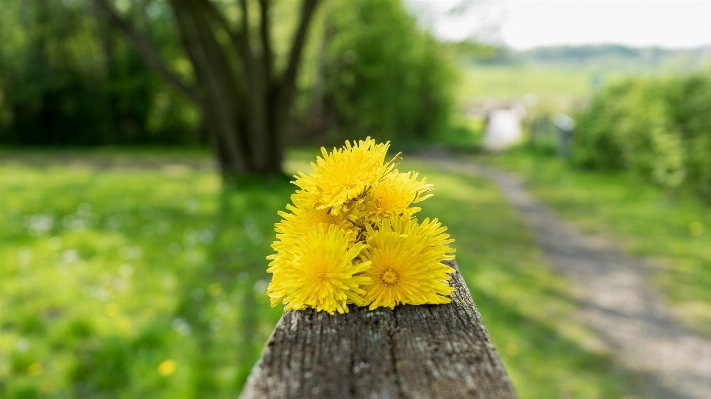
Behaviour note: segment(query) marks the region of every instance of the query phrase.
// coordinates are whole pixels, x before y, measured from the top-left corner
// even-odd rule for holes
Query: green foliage
[[[193,144],[205,144],[199,112],[192,103],[150,69],[125,37],[90,0],[7,0],[0,11],[0,34],[4,41],[0,51],[0,142],[17,145]],[[303,68],[302,74],[319,75],[314,83],[311,77],[300,76],[299,107],[295,114],[296,120],[307,121],[314,103],[326,104],[319,110],[328,122],[318,133],[330,130],[334,141],[369,135],[382,139],[423,137],[434,134],[447,124],[451,102],[451,85],[454,73],[446,49],[429,34],[418,27],[415,18],[407,12],[401,0],[337,1],[326,5],[330,11],[323,19],[323,39],[327,42],[317,50],[320,66]],[[171,69],[190,82],[193,72],[182,48],[171,6],[165,0],[114,2],[122,15],[153,42]],[[278,69],[287,55],[291,31],[298,9],[296,2],[279,2],[272,7],[273,35]],[[237,25],[233,4],[216,4],[228,16],[228,23]],[[301,130],[308,130],[309,126],[296,126],[296,141],[300,141]],[[226,47],[231,46],[226,35],[218,37]]]
[[[615,171],[629,170],[647,180],[667,189],[677,189],[684,186],[691,188],[706,199],[711,199],[711,162],[708,156],[711,137],[711,96],[708,91],[711,86],[711,78],[700,75],[661,80],[630,80],[608,87],[595,98],[589,108],[580,115],[575,138],[574,163],[584,167]]]
[[[711,77],[707,75],[696,75],[685,79],[679,78],[673,80],[669,83],[667,95],[670,117],[682,140],[686,145],[686,163],[687,173],[686,180],[703,198],[711,200]]]
[[[0,10],[0,36],[4,38],[0,51],[0,142],[18,145],[85,145],[150,143],[157,144],[191,144],[200,142],[196,114],[186,99],[178,96],[152,72],[133,48],[111,25],[90,0],[49,1],[45,0],[6,0]],[[141,2],[130,8],[135,23],[144,26],[150,21],[153,40],[161,47],[175,46],[177,38],[163,4],[156,2]]]
[[[368,135],[384,140],[395,138],[420,138],[433,135],[446,125],[451,104],[451,86],[453,74],[445,48],[428,33],[420,30],[414,17],[407,12],[401,0],[372,0],[354,1],[340,0],[334,2],[328,16],[325,31],[326,48],[324,101],[327,116],[333,123],[333,127],[340,137],[364,137]]]
[[[69,375],[72,383],[77,391],[85,395],[91,393],[91,397],[116,397],[117,390],[129,382],[130,353],[125,342],[117,337],[110,337],[99,342],[95,342],[82,349],[84,352],[75,364]]]

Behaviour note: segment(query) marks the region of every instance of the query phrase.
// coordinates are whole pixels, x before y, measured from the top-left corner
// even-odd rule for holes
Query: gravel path
[[[674,320],[660,293],[647,283],[648,268],[642,260],[627,256],[612,242],[600,237],[586,234],[558,218],[552,211],[530,196],[519,179],[500,170],[463,161],[456,161],[430,156],[425,158],[427,162],[458,173],[484,175],[497,183],[512,206],[522,215],[552,267],[573,282],[580,303],[578,317],[609,348],[618,364],[636,374],[644,376],[640,395],[653,398],[711,399],[711,341],[687,329]]]

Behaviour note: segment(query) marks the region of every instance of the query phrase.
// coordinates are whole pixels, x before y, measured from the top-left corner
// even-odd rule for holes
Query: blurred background
[[[581,286],[553,267],[538,238],[491,179],[439,168],[429,159],[457,159],[464,165],[485,165],[515,174],[532,194],[575,228],[613,240],[628,257],[649,260],[653,265],[639,272],[672,324],[707,349],[711,340],[711,16],[711,2],[657,1],[589,2],[571,1],[419,0],[3,0],[0,14],[0,398],[236,398],[283,309],[268,307],[266,266],[275,223],[294,189],[288,178],[298,170],[307,171],[319,149],[370,136],[405,154],[399,169],[421,171],[436,188],[435,196],[423,204],[422,216],[438,216],[455,237],[459,265],[521,398],[591,398],[704,397],[669,388],[655,369],[639,369],[579,316]],[[693,358],[678,369],[696,371]]]

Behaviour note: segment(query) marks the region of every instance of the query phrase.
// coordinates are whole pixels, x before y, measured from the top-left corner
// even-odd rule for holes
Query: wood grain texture
[[[285,312],[277,325],[265,347],[262,357],[253,368],[242,394],[241,399],[312,398],[449,398],[516,398],[516,394],[463,279],[457,271],[450,284],[457,289],[452,295],[452,303],[446,305],[398,306],[393,310],[383,308],[372,311],[362,308],[350,307],[350,313],[331,315],[311,310]],[[447,262],[457,270],[456,263]]]

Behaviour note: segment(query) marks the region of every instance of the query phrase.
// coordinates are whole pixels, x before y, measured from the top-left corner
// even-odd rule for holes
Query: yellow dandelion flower
[[[34,362],[27,367],[27,373],[33,376],[38,376],[42,374],[44,370],[42,364],[38,362]]]
[[[282,302],[288,293],[289,286],[287,276],[293,275],[293,258],[289,252],[282,251],[275,254],[268,256],[267,259],[271,260],[267,272],[272,274],[272,278],[267,288],[267,295],[270,299],[271,307],[275,307],[278,303]]]
[[[276,240],[271,246],[276,252],[266,258],[271,260],[267,271],[273,275],[267,291],[272,307],[282,302],[287,310],[300,310],[309,308],[330,313],[348,313],[348,305],[392,308],[399,304],[441,304],[450,302],[449,296],[453,291],[448,282],[455,270],[441,261],[454,259],[454,249],[447,246],[453,241],[437,219],[424,219],[421,224],[412,216],[421,210],[414,205],[432,196],[432,186],[413,172],[401,173],[394,169],[394,159],[384,162],[389,143],[379,144],[368,138],[362,141],[346,142],[344,146],[329,153],[323,148],[310,174],[299,173],[293,183],[299,187],[284,211],[279,212],[282,220],[275,224]]]
[[[291,212],[278,211],[278,214],[283,218],[280,222],[275,224],[275,229],[278,241],[273,244],[273,249],[278,250],[286,245],[291,245],[299,238],[308,234],[313,228],[323,224],[324,226],[334,225],[344,230],[349,231],[354,227],[348,218],[348,214],[342,213],[338,215],[333,215],[324,209],[318,209],[306,201],[300,195],[293,195],[292,198],[294,205],[287,204],[286,209]]]
[[[270,298],[272,307],[276,306],[287,294],[284,277],[292,271],[291,264],[293,260],[289,249],[301,238],[309,234],[312,229],[322,225],[326,228],[332,224],[347,232],[351,232],[348,236],[349,241],[354,241],[357,234],[353,229],[353,225],[348,219],[346,214],[331,215],[325,210],[319,210],[304,201],[297,195],[293,195],[292,200],[296,206],[286,205],[286,209],[292,212],[277,212],[283,219],[274,225],[278,240],[273,242],[272,247],[276,253],[267,257],[271,262],[267,271],[274,274],[266,293]]]
[[[171,358],[160,363],[157,369],[159,374],[164,377],[168,376],[174,373],[177,368],[177,363],[173,360]]]
[[[119,306],[114,303],[110,303],[104,306],[104,310],[107,315],[111,317],[114,317],[118,315],[119,311]]]
[[[345,146],[328,153],[325,148],[321,148],[323,157],[317,157],[317,164],[311,163],[313,170],[310,174],[299,173],[293,183],[301,189],[300,194],[309,198],[311,203],[319,210],[326,210],[333,215],[338,215],[343,211],[349,209],[353,202],[362,201],[362,197],[365,192],[394,168],[394,159],[385,163],[385,157],[390,143],[378,144],[372,139],[368,138],[352,144],[346,140]]]
[[[286,310],[298,310],[311,307],[319,311],[348,313],[347,303],[364,304],[362,286],[371,283],[370,278],[362,275],[370,266],[370,262],[355,260],[366,245],[362,243],[352,243],[349,237],[351,233],[333,225],[327,227],[322,224],[314,228],[305,236],[300,238],[289,250],[277,255],[272,263],[277,263],[270,268],[274,276],[272,282],[275,283],[270,297],[274,298],[282,295]]]
[[[397,214],[409,217],[422,209],[418,207],[410,207],[411,204],[420,202],[432,196],[432,194],[426,194],[433,189],[431,184],[426,184],[426,177],[419,181],[417,180],[418,174],[413,172],[401,173],[396,171],[389,174],[369,190],[366,195],[364,204],[363,215],[368,222],[378,222],[390,216],[393,212]]]
[[[455,240],[451,239],[449,234],[446,234],[447,228],[440,223],[437,218],[431,219],[426,217],[420,224],[416,226],[403,217],[398,218],[394,217],[391,222],[394,230],[402,234],[413,234],[419,237],[419,239],[426,243],[421,252],[431,252],[436,254],[442,260],[452,260],[456,257],[453,254],[457,249],[447,246]]]
[[[393,219],[384,219],[377,230],[367,225],[367,242],[370,246],[361,252],[361,259],[373,262],[366,275],[372,279],[372,284],[364,286],[366,292],[364,298],[370,305],[371,310],[382,306],[392,308],[399,304],[421,305],[426,304],[443,304],[452,302],[447,296],[455,290],[447,283],[451,278],[450,274],[456,271],[440,261],[450,256],[445,254],[454,251],[444,244],[451,242],[436,221],[418,224],[417,220],[393,215]]]

